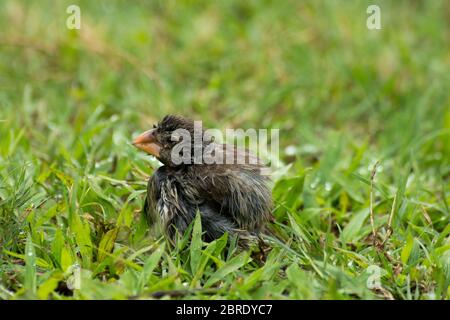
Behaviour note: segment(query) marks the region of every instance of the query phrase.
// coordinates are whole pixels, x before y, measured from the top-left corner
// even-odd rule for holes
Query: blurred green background
[[[272,274],[247,260],[229,275],[216,296],[224,298],[391,298],[446,298],[450,281],[449,233],[450,121],[450,2],[446,1],[38,1],[0,0],[0,249],[0,297],[59,298],[68,267],[78,261],[89,273],[85,278],[99,281],[74,294],[79,298],[122,298],[161,290],[183,288],[186,281],[194,288],[202,288],[221,263],[205,262],[204,273],[196,274],[182,254],[167,253],[138,289],[122,290],[108,286],[115,279],[127,288],[134,272],[139,273],[148,257],[130,254],[155,247],[139,217],[146,177],[157,163],[130,147],[131,138],[170,112],[205,121],[206,125],[218,128],[279,128],[284,174],[275,181],[274,194],[279,233],[292,240],[287,245],[299,255],[290,256],[286,248],[274,248]],[[376,176],[376,227],[385,228],[392,205],[394,213],[393,236],[386,248],[394,261],[377,261],[377,251],[364,240],[371,232],[368,219],[370,172],[377,161],[381,162]],[[382,278],[387,292],[374,292],[352,281],[370,264],[381,265],[389,276]],[[380,5],[382,30],[368,30],[366,7],[371,4]],[[81,30],[68,30],[66,8],[73,3],[81,7]],[[27,260],[23,254],[26,248],[35,248],[39,263]],[[302,230],[310,230],[306,246],[302,248]],[[104,256],[97,251],[99,246],[114,256]],[[151,287],[164,278],[162,287]],[[225,265],[229,260],[216,252]],[[106,286],[100,293],[92,288]],[[335,268],[328,274],[327,264]]]

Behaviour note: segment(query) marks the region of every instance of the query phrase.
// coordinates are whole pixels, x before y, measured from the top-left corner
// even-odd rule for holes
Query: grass
[[[229,1],[223,2],[189,1],[183,4],[172,1],[137,1],[132,5],[125,1],[0,1],[0,231],[0,299],[113,299],[118,298],[255,299],[450,299],[450,49],[449,1],[376,1],[382,12],[382,30],[370,31],[366,28],[366,7],[374,1]],[[275,179],[273,189],[277,235],[287,241],[273,243],[265,265],[258,262],[250,251],[239,251],[227,236],[210,243],[203,243],[198,219],[174,249],[164,239],[152,237],[140,215],[147,178],[158,164],[129,145],[132,137],[169,112],[204,120],[208,126],[220,128],[279,128],[283,169]],[[65,28],[66,7],[75,2],[81,6],[82,28],[78,31]]]

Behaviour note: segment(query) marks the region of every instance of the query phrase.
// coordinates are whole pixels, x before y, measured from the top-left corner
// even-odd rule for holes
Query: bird
[[[147,193],[142,211],[149,225],[158,225],[171,243],[175,244],[178,232],[182,236],[199,212],[200,215],[204,241],[212,241],[219,238],[225,233],[238,238],[238,243],[244,247],[256,242],[267,229],[267,225],[275,220],[272,214],[273,204],[269,177],[261,173],[261,169],[265,167],[260,160],[246,149],[238,148],[233,145],[216,142],[214,138],[204,135],[204,139],[200,142],[183,137],[184,149],[179,153],[185,161],[180,161],[174,157],[174,150],[180,146],[180,138],[177,133],[182,132],[192,137],[196,134],[194,121],[178,115],[167,115],[151,128],[133,139],[134,146],[159,160],[162,164],[148,180]],[[211,156],[232,155],[232,161],[212,162],[206,157],[199,161],[194,160],[195,148],[199,148],[204,153],[209,149]],[[246,161],[236,161],[240,157]],[[201,132],[206,132],[202,127]]]

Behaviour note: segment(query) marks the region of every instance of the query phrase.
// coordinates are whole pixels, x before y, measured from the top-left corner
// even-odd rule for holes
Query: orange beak
[[[155,130],[154,128],[143,133],[134,139],[133,144],[136,147],[146,152],[151,155],[156,156],[154,157],[159,157],[161,148],[161,145],[157,142],[154,134]]]

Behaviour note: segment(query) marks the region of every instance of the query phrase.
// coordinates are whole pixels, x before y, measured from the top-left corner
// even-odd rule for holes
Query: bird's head
[[[172,150],[180,141],[180,136],[179,136],[173,132],[183,132],[190,135],[190,137],[194,137],[194,121],[180,116],[171,115],[167,115],[157,124],[153,126],[153,128],[143,133],[134,139],[133,145],[145,152],[156,157],[160,161],[164,164],[170,166],[175,166],[172,157]]]

